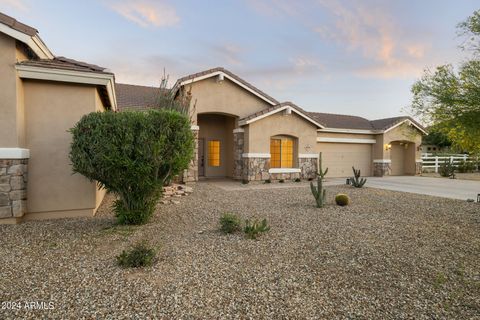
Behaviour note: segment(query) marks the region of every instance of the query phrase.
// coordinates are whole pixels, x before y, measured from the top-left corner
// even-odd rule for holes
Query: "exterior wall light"
[[[392,144],[385,144],[385,149],[386,151],[390,150],[392,146],[390,145]]]
[[[218,74],[216,81],[217,79],[217,83],[223,82],[224,80],[224,76],[221,72],[220,74]]]

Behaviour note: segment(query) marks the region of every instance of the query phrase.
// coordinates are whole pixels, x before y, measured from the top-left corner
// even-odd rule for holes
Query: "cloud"
[[[28,11],[29,7],[28,6],[24,1],[20,0],[0,0],[0,5],[3,6],[11,7],[12,8],[21,11]]]
[[[216,60],[218,60],[232,66],[241,66],[243,63],[241,55],[245,50],[239,46],[234,44],[230,44],[216,45],[212,45],[211,49],[216,57]]]
[[[402,29],[388,11],[364,2],[351,2],[348,7],[338,0],[318,0],[319,4],[330,12],[334,19],[333,25],[324,25],[314,28],[315,32],[323,38],[337,43],[351,52],[360,52],[367,64],[366,68],[357,68],[356,74],[363,76],[372,76],[386,78],[399,76],[403,77],[416,76],[421,73],[425,63],[423,59],[428,48],[428,44],[420,43],[412,43],[411,36],[401,33]]]
[[[133,22],[142,27],[166,27],[176,25],[180,20],[174,7],[162,1],[146,0],[122,0],[124,1],[113,2],[109,2],[108,6],[113,10],[128,20]]]

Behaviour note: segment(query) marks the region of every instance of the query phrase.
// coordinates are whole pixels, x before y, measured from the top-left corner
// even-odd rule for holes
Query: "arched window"
[[[294,140],[289,137],[272,137],[270,144],[270,152],[271,156],[270,163],[271,168],[292,168],[294,160],[293,153],[294,155]]]

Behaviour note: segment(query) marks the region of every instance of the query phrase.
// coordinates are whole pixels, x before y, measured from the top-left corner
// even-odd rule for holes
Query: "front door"
[[[201,176],[205,176],[205,165],[204,146],[204,140],[205,139],[201,138],[199,139],[198,140],[198,175]]]

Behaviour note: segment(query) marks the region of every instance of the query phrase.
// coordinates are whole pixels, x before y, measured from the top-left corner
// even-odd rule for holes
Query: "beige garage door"
[[[323,166],[324,170],[327,166],[329,169],[327,177],[348,177],[353,176],[352,166],[361,170],[361,176],[371,176],[372,158],[371,159],[372,147],[370,144],[355,144],[333,143],[319,143],[319,148],[322,153]]]

